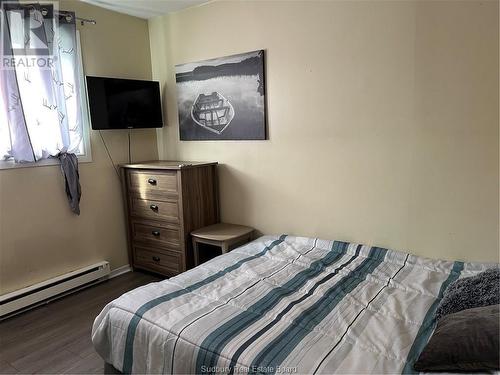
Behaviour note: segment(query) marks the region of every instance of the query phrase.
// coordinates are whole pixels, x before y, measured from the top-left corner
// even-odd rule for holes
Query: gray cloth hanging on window
[[[81,187],[79,181],[78,160],[75,154],[64,153],[60,153],[58,156],[61,164],[61,168],[63,175],[65,179],[65,186],[66,192],[71,209],[75,214],[79,215],[80,211],[79,204],[81,196]]]

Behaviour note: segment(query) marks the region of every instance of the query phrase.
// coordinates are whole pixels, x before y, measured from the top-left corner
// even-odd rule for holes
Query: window
[[[10,168],[54,164],[58,164],[57,157],[59,153],[66,152],[78,155],[80,161],[91,161],[89,133],[89,117],[79,35],[76,30],[74,13],[54,10],[51,5],[23,5],[16,3],[2,10],[2,27],[3,45],[11,48],[2,51],[0,110],[0,168]],[[30,28],[23,27],[26,22],[30,22]]]

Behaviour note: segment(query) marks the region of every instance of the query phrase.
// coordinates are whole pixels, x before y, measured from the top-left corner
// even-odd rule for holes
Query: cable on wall
[[[107,146],[101,131],[102,130],[98,130],[100,136],[106,151],[109,159],[118,177],[120,178],[120,174],[114,162]],[[129,139],[129,156],[130,154],[130,137]],[[129,157],[130,159],[130,156]]]
[[[129,165],[132,161],[131,149],[131,129],[128,129],[128,161]]]

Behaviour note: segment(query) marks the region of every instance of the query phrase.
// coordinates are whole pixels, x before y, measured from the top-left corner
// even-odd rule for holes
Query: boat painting
[[[195,62],[179,64],[175,66],[177,105],[179,124],[179,138],[183,141],[210,140],[267,140],[264,55],[264,50],[258,50],[239,54]]]
[[[229,126],[235,115],[234,108],[230,102],[221,94],[217,92],[212,92],[210,95],[200,94],[199,95],[193,104],[191,110],[191,116],[194,122],[200,126],[208,130],[217,134],[220,134]]]

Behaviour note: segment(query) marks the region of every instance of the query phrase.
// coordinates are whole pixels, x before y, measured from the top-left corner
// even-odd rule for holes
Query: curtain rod
[[[81,21],[80,22],[82,26],[86,23],[90,23],[91,24],[96,25],[96,20],[92,19],[83,18],[75,16],[75,19],[79,21]],[[69,13],[62,11],[56,11],[60,14],[64,15],[71,16],[71,13]],[[42,9],[42,14],[45,15],[46,13],[44,14],[45,9]]]
[[[92,19],[81,18],[79,17],[74,17],[77,18],[75,19],[80,21],[81,25],[85,25],[83,24],[88,23],[95,25],[97,24],[96,20]]]
[[[96,25],[96,20],[92,19],[83,18],[75,16],[75,19],[80,21],[80,22],[82,26],[86,23],[90,23],[91,24]],[[72,13],[65,12],[63,11],[57,11],[57,13],[71,17],[72,17]],[[49,13],[48,12],[47,8],[41,8],[41,12],[43,16],[47,15]],[[29,5],[33,8],[34,9],[33,5]]]

